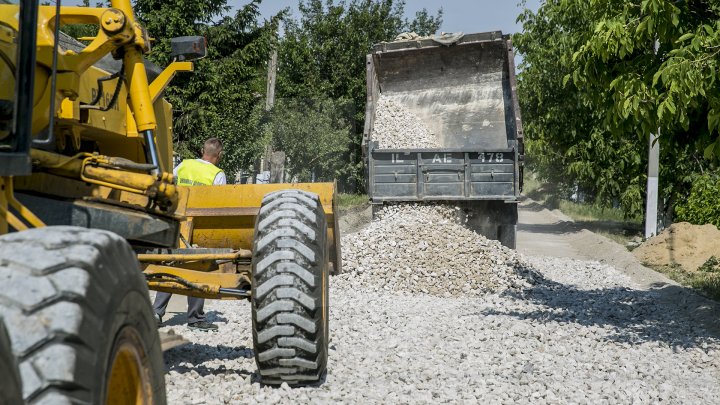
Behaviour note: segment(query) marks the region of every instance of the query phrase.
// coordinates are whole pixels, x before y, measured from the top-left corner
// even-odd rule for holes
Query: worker
[[[214,137],[206,140],[201,151],[202,159],[185,159],[173,171],[177,184],[186,186],[193,185],[226,185],[226,177],[223,171],[216,166],[221,157],[223,146],[219,139]],[[205,299],[188,296],[187,322],[189,328],[204,331],[216,331],[219,327],[207,321],[203,309]],[[172,294],[163,292],[157,292],[153,307],[158,325],[160,325]]]

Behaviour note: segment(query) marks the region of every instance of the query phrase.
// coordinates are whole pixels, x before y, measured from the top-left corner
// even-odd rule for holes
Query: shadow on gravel
[[[595,233],[602,232],[620,234],[627,236],[634,236],[638,234],[640,228],[631,224],[612,221],[560,221],[549,224],[518,224],[517,230],[530,233],[547,234],[566,234],[579,232],[585,229]]]
[[[577,226],[577,223],[566,221],[562,221],[549,224],[517,224],[517,232],[523,232],[543,234],[554,234],[558,235],[579,232],[582,228]]]
[[[223,363],[214,368],[208,367],[200,363],[202,363],[213,360],[233,360],[241,358],[250,359],[254,358],[254,351],[246,347],[232,347],[220,345],[214,346],[205,344],[191,343],[175,348],[171,349],[164,353],[164,357],[166,366],[166,371],[173,371],[183,374],[193,371],[197,372],[200,376],[232,374],[245,376],[253,374],[253,371],[242,369],[227,369]],[[189,361],[196,365],[188,365]]]
[[[185,325],[187,322],[187,318],[185,313],[177,313],[167,320],[163,320],[162,326],[172,326]],[[219,322],[222,323],[226,323],[229,321],[220,312],[216,311],[210,311],[206,313],[206,318],[208,322],[215,323]]]
[[[622,287],[593,290],[579,290],[572,286],[540,278],[535,286],[521,293],[508,291],[505,295],[521,300],[528,300],[547,308],[530,312],[522,312],[495,310],[485,311],[486,314],[502,315],[545,322],[574,323],[586,326],[608,327],[612,329],[606,339],[620,343],[637,344],[647,342],[661,342],[673,347],[696,347],[711,339],[720,339],[720,323],[717,316],[720,310],[720,305],[697,295],[687,288],[673,285],[665,285],[649,290],[635,290]]]

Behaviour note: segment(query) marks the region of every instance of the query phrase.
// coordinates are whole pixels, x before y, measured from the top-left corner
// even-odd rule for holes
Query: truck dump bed
[[[448,44],[429,39],[378,44],[367,58],[367,78],[368,94],[363,147],[368,171],[368,192],[373,202],[397,201],[452,200],[516,200],[519,194],[522,153],[522,128],[515,86],[514,58],[511,41],[499,31],[465,35]],[[383,116],[379,108],[386,108],[388,104],[397,106],[425,126],[432,136],[432,144],[419,148],[405,137],[416,136],[414,132],[399,130],[392,134],[381,134],[376,127],[376,119]],[[384,142],[381,136],[393,138],[393,142]],[[415,147],[403,148],[404,143]]]

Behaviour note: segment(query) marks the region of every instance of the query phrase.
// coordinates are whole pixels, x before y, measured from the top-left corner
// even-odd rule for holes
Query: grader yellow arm
[[[165,404],[162,346],[147,288],[207,298],[251,300],[252,333],[258,371],[264,383],[299,385],[321,382],[326,372],[328,349],[328,273],[340,271],[341,259],[334,183],[187,187],[175,185],[169,168],[172,157],[172,107],[159,96],[176,72],[193,70],[190,62],[175,62],[154,74],[142,56],[149,51],[149,35],[135,18],[130,0],[111,0],[108,8],[38,6],[37,2],[0,2],[0,236],[0,360],[0,402],[144,403]],[[62,24],[97,24],[98,33],[86,46],[61,33]],[[191,60],[204,55],[205,43],[201,36],[177,39],[195,50],[179,59]]]
[[[150,248],[142,250],[138,257],[143,264],[145,273],[154,275],[163,274],[171,277],[158,277],[149,281],[149,287],[155,290],[204,298],[225,299],[246,299],[252,294],[237,292],[250,287],[250,264],[257,232],[258,216],[265,196],[286,190],[297,190],[317,195],[326,222],[329,273],[335,274],[341,271],[341,254],[340,235],[338,225],[336,187],[334,183],[301,183],[297,184],[256,184],[178,187],[182,201],[175,213],[185,217],[180,226],[179,249]],[[172,276],[190,281],[195,285],[172,281]]]
[[[328,226],[328,238],[331,242],[330,251],[330,261],[334,268],[334,272],[340,272],[340,248],[338,228],[335,183],[302,183],[300,184],[252,184],[211,187],[190,187],[186,206],[183,214],[187,219],[181,230],[189,243],[209,248],[252,249],[256,218],[264,196],[270,193],[290,188],[309,192],[319,195]]]

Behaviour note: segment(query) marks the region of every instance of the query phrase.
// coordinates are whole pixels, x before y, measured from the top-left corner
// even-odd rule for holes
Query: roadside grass
[[[345,210],[357,207],[362,206],[368,203],[368,198],[367,194],[362,194],[338,193],[338,209]]]
[[[541,183],[533,174],[526,170],[524,175],[523,188],[522,194],[552,209],[557,209],[558,207],[556,195],[557,195],[557,190],[552,187],[548,184]]]
[[[720,267],[715,257],[711,257],[708,261],[695,272],[690,272],[683,270],[678,264],[663,266],[654,266],[644,263],[645,266],[664,274],[671,279],[686,287],[690,287],[701,295],[716,301],[720,301]],[[714,261],[714,264],[708,264]]]
[[[621,209],[613,208],[606,208],[595,205],[585,204],[564,200],[560,200],[558,208],[564,213],[577,221],[606,221],[633,224],[639,226],[642,222],[640,218],[634,218],[626,219]]]
[[[597,230],[593,231],[593,232],[611,240],[625,247],[629,250],[633,250],[635,246],[631,247],[630,248],[629,243],[633,241],[640,236],[640,231],[633,229],[622,229],[613,231]]]

